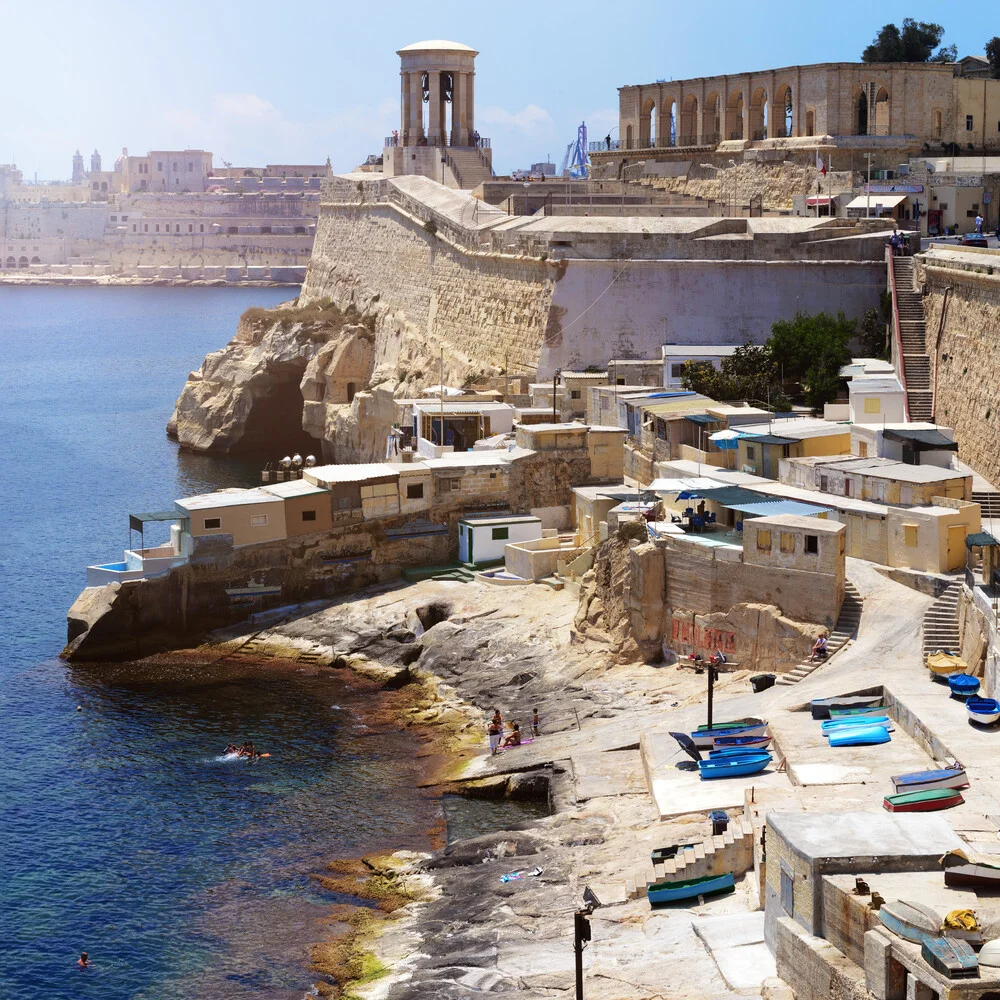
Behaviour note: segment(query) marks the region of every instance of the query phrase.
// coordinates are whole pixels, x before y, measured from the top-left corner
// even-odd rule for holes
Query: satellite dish
[[[284,468],[289,468],[292,463],[292,459],[288,456],[284,456],[286,457],[282,458],[279,464]]]
[[[306,467],[315,467],[317,459],[312,455],[307,455],[305,461]]]

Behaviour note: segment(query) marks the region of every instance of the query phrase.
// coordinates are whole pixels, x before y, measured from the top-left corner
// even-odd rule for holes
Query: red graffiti
[[[672,619],[671,638],[675,644],[682,643],[697,649],[712,651],[718,649],[727,654],[736,654],[736,633],[731,631],[697,625],[688,620]]]

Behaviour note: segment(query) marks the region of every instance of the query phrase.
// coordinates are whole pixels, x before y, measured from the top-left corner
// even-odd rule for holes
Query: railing
[[[627,148],[623,139],[610,140],[592,141],[588,143],[588,152],[595,153],[593,152],[616,151]]]
[[[892,248],[888,248],[886,255],[891,294],[893,329],[893,335],[897,353],[899,378],[904,390],[905,420],[910,421],[909,401],[906,383],[905,367],[898,307],[896,283],[894,269],[894,257]]]
[[[761,141],[767,139],[767,128],[763,129],[758,129],[753,132],[753,141]]]
[[[410,134],[404,132],[401,136],[398,132],[384,138],[384,147],[394,147],[410,145],[415,146],[449,147],[486,149],[491,148],[491,139],[487,137],[477,136],[470,137],[468,141],[464,143],[453,142],[450,134],[431,139],[425,136],[418,136],[411,141]]]
[[[729,141],[738,141],[743,140],[744,136],[742,130],[737,130],[729,132]]]

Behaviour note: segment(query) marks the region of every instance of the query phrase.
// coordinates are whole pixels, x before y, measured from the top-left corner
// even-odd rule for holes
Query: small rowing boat
[[[712,725],[704,724],[697,727],[698,732],[710,729],[727,728],[743,728],[762,724],[765,720],[754,717],[746,717],[741,719],[722,721],[714,721]]]
[[[647,896],[651,905],[661,904],[722,893],[734,892],[735,887],[734,874],[730,872],[719,875],[710,875],[692,879],[652,883],[647,886]]]
[[[953,696],[962,699],[967,698],[978,693],[980,685],[979,679],[966,673],[954,673],[947,677],[949,687]]]
[[[884,796],[883,806],[886,810],[892,812],[914,812],[935,811],[962,804],[964,799],[960,791],[948,788],[940,788]]]
[[[823,734],[827,737],[830,747],[859,746],[876,745],[886,743],[892,739],[886,726],[874,725],[872,726],[857,726],[839,727]]]
[[[1000,720],[1000,702],[995,699],[972,696],[966,702],[967,713],[970,721],[979,725],[991,725]]]
[[[968,667],[967,663],[959,656],[948,651],[938,650],[934,653],[927,656],[927,667],[936,678],[943,680],[951,673],[966,671]]]
[[[879,707],[882,703],[882,695],[847,695],[822,699],[814,699],[810,704],[813,719],[829,719],[832,709]]]
[[[695,847],[694,843],[678,844],[655,849],[651,853],[651,860],[654,865],[662,863],[675,857],[681,852],[687,849]]]
[[[949,767],[894,775],[891,779],[896,793],[924,790],[934,788],[964,788],[968,786],[969,782],[964,768],[958,765],[954,765]]]
[[[720,737],[748,737],[765,735],[767,726],[765,721],[758,724],[736,728],[720,727],[709,729],[700,729],[690,733],[690,737],[696,748],[712,748],[715,744],[716,739]]]
[[[932,920],[926,913],[905,902],[897,901],[883,904],[877,912],[880,920],[891,931],[904,939],[921,944],[926,937],[940,934],[940,920]]]
[[[949,852],[940,860],[944,871],[945,886],[952,887],[995,890],[1000,889],[1000,867],[977,860],[970,860],[961,853]]]
[[[881,716],[865,717],[850,719],[832,719],[821,723],[821,729],[824,735],[832,731],[869,726],[879,726],[889,731],[894,731],[894,726],[888,716]]]
[[[732,757],[712,758],[706,761],[698,761],[698,766],[701,780],[707,780],[756,774],[764,770],[772,760],[771,754],[764,752],[757,754],[749,754]]]
[[[862,716],[878,716],[887,714],[886,708],[881,705],[876,706],[865,706],[849,708],[834,708],[830,709],[830,720],[852,718]]]
[[[978,960],[969,943],[961,939],[941,937],[926,937],[921,944],[921,957],[936,971],[951,979],[962,978],[973,978],[979,976]]]
[[[729,736],[717,737],[714,742],[714,749],[732,749],[741,748],[766,749],[770,743],[772,738],[769,734],[760,736]]]

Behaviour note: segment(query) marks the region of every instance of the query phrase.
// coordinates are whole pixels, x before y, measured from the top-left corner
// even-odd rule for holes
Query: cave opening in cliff
[[[271,460],[297,452],[319,456],[322,449],[321,442],[303,431],[304,400],[300,387],[300,382],[303,372],[290,373],[286,379],[276,383],[268,395],[255,399],[245,424],[245,429],[239,450],[252,453]]]

